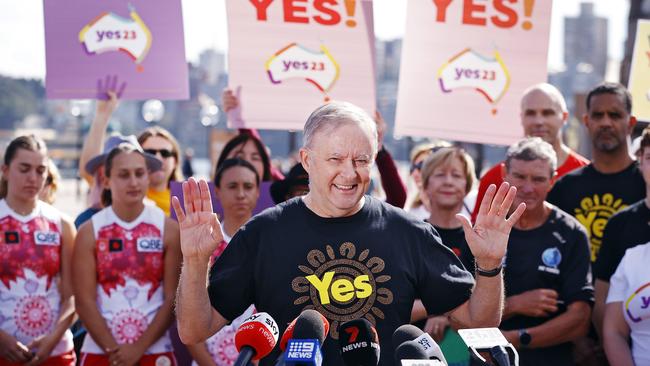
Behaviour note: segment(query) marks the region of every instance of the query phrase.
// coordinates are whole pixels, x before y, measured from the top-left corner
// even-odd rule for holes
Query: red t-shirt
[[[487,171],[480,179],[476,203],[472,213],[472,222],[475,222],[481,202],[486,191],[490,184],[495,184],[498,188],[503,181],[503,177],[505,176],[505,162],[500,162]],[[590,164],[589,160],[573,151],[571,149],[564,163],[556,169],[556,173],[555,180],[573,170]]]

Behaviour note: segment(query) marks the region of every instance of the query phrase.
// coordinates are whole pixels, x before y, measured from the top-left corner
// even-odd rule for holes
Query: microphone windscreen
[[[327,319],[317,311],[311,309],[307,309],[300,314],[296,319],[295,325],[293,331],[293,335],[292,339],[318,339],[321,345],[322,345],[329,331],[329,323]]]
[[[406,324],[397,328],[394,332],[392,336],[392,341],[393,347],[397,348],[400,345],[404,342],[413,340],[420,336],[424,333],[421,329],[411,324]]]
[[[278,339],[279,333],[278,327],[273,318],[268,314],[264,312],[253,314],[253,315],[241,324],[235,335],[235,344],[238,351],[241,352],[242,348],[247,346],[253,348],[255,352],[254,361],[266,356],[272,351],[276,344]]]
[[[281,351],[285,351],[288,341],[293,338],[293,331],[295,326],[296,320],[295,318],[288,326],[287,328],[283,334],[280,340],[280,347]]]
[[[400,364],[400,360],[430,360],[427,354],[421,346],[414,341],[406,341],[398,346],[395,352],[395,360],[396,364]]]
[[[378,336],[376,330],[368,320],[364,319],[356,319],[341,324],[339,328],[339,344],[342,357],[345,364],[351,366],[377,366],[380,358],[380,349]]]

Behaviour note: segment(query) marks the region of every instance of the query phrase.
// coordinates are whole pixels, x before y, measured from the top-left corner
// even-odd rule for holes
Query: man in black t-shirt
[[[576,219],[544,201],[551,186],[556,164],[555,153],[551,145],[536,137],[522,140],[509,148],[505,162],[506,172],[505,180],[518,189],[515,203],[525,202],[527,210],[513,228],[509,240],[505,264],[505,279],[506,304],[503,321],[500,326],[508,340],[518,348],[521,365],[573,365],[572,341],[585,335],[589,328],[593,291],[590,268],[588,239],[585,230]]]
[[[650,128],[646,127],[641,138],[640,148],[637,153],[639,164],[639,170],[645,182],[646,197],[614,215],[608,222],[604,231],[603,240],[600,253],[594,267],[596,295],[596,301],[594,309],[594,322],[598,330],[602,329],[602,325],[605,302],[609,288],[610,279],[616,270],[626,250],[640,244],[644,244],[650,241],[650,196],[647,192],[650,188]]]
[[[604,229],[608,219],[617,212],[645,197],[645,185],[636,163],[632,158],[628,149],[629,138],[637,119],[631,115],[631,95],[621,84],[604,83],[591,90],[586,99],[587,113],[583,116],[584,123],[588,130],[592,145],[592,163],[585,167],[576,170],[564,176],[556,182],[548,197],[548,201],[578,219],[588,231],[591,247],[591,261],[595,263],[601,246]]]
[[[524,203],[510,211],[517,190],[504,184],[497,190],[493,185],[483,201],[479,216],[473,229],[466,218],[462,221],[469,244],[476,255],[476,282],[450,250],[444,246],[433,228],[380,201],[364,195],[370,180],[370,172],[377,150],[377,135],[375,123],[364,111],[348,103],[332,102],[317,109],[307,120],[304,131],[304,146],[300,151],[301,161],[310,178],[308,194],[264,211],[242,227],[210,270],[208,288],[206,292],[208,259],[222,238],[218,221],[212,211],[207,183],[192,180],[183,184],[185,212],[176,197],[172,200],[181,228],[181,244],[184,260],[177,299],[177,313],[180,337],[186,343],[197,343],[211,335],[253,303],[259,311],[268,312],[278,323],[280,332],[305,309],[313,308],[329,319],[331,326],[323,347],[324,365],[343,365],[337,345],[339,323],[356,318],[366,318],[376,326],[381,346],[381,365],[392,365],[395,346],[391,344],[391,333],[399,326],[409,322],[414,299],[421,298],[429,313],[448,313],[456,324],[463,327],[495,326],[499,323],[503,304],[501,266],[510,230],[525,208]],[[259,364],[272,365],[280,354],[278,349]]]

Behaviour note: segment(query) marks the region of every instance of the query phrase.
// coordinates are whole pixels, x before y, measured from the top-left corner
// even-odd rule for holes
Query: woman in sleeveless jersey
[[[143,366],[176,365],[168,330],[173,318],[172,309],[180,265],[179,233],[177,224],[166,216],[161,209],[153,205],[145,205],[144,200],[149,183],[149,171],[160,170],[161,162],[153,156],[144,152],[133,136],[128,136],[130,143],[122,143],[110,151],[104,163],[105,179],[102,200],[105,208],[96,214],[80,228],[73,259],[74,291],[78,313],[88,332],[81,350],[80,365],[129,366],[137,364]]]
[[[248,161],[238,158],[224,160],[215,175],[214,181],[216,194],[222,205],[224,212],[221,228],[224,240],[215,251],[212,257],[212,263],[219,257],[239,228],[245,224],[251,217],[259,196],[259,189],[260,177],[254,166]],[[223,328],[205,342],[188,347],[194,359],[193,365],[206,366],[229,366],[233,364],[238,355],[234,342],[234,335],[240,324],[254,312],[252,304],[247,310],[229,325]]]
[[[45,143],[39,138],[32,136],[21,136],[11,141],[5,152],[0,187],[0,366],[20,365],[70,366],[76,364],[71,333],[68,329],[72,323],[74,315],[74,306],[72,298],[71,265],[75,231],[70,219],[48,204],[37,199],[44,186],[48,173],[48,161]]]

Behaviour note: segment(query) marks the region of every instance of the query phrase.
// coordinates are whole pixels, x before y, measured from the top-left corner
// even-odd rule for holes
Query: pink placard
[[[552,1],[516,0],[512,1],[498,0],[408,0],[407,23],[402,52],[395,135],[422,136],[481,143],[510,144],[522,137],[523,132],[520,123],[520,99],[524,90],[534,84],[547,81],[547,57]]]
[[[255,1],[227,0],[229,43],[229,86],[238,91],[241,108],[229,114],[229,126],[235,128],[251,128],[301,130],[310,113],[328,100],[342,100],[356,104],[372,115],[375,109],[374,50],[374,32],[372,26],[372,2],[368,0],[325,1],[321,0],[275,0]]]
[[[181,0],[150,1],[146,0],[105,0],[101,1],[75,0],[44,0],[46,55],[46,87],[47,97],[53,99],[92,98],[106,98],[105,89],[117,89],[120,99],[189,99],[188,69],[185,57]]]

